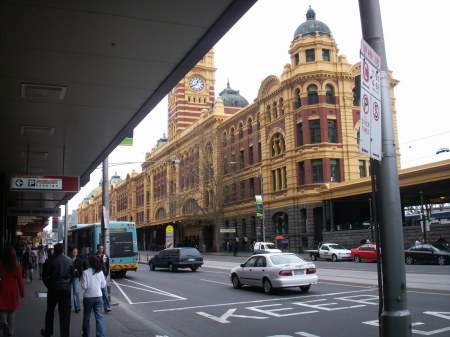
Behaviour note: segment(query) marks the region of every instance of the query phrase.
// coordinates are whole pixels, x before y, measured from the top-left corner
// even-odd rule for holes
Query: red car
[[[351,251],[351,258],[356,262],[368,261],[371,262],[376,262],[377,260],[376,244],[370,243],[368,244],[364,244],[356,248],[352,248]]]

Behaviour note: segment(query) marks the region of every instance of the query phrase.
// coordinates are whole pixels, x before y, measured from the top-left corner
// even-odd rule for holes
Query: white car
[[[281,250],[277,248],[275,244],[270,242],[256,242],[254,245],[254,252],[255,254],[268,253],[279,253],[283,252]]]
[[[296,254],[290,253],[267,253],[265,254],[257,254],[252,256],[239,266],[231,269],[231,281],[234,288],[239,288],[243,285],[258,286],[262,287],[266,293],[270,293],[276,288],[299,287],[302,292],[307,292],[310,288],[311,284],[316,284],[318,280],[316,272],[316,267],[312,262],[306,261]]]

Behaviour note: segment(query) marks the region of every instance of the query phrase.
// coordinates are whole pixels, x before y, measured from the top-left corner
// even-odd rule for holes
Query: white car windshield
[[[301,263],[305,262],[305,260],[298,256],[293,254],[285,254],[281,255],[274,255],[269,257],[274,265],[279,265],[295,263]]]
[[[271,243],[267,243],[266,245],[266,249],[275,249],[278,248],[274,245],[276,244]]]

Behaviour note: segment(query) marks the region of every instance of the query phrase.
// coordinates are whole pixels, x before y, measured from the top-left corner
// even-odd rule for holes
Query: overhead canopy
[[[2,33],[0,37],[0,138],[0,175],[4,184],[0,190],[9,190],[10,174],[26,174],[38,176],[79,176],[82,187],[88,182],[90,174],[108,155],[142,120],[170,90],[242,16],[258,0],[181,0],[159,1],[132,0],[84,1],[61,0],[55,1],[5,0],[0,2],[0,23]],[[10,192],[4,203],[9,206],[54,208],[71,198],[75,192]]]

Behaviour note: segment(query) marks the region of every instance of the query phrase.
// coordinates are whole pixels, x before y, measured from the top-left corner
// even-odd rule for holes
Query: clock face
[[[189,81],[189,84],[190,88],[194,91],[201,91],[204,87],[204,83],[203,79],[197,76],[193,76]]]

